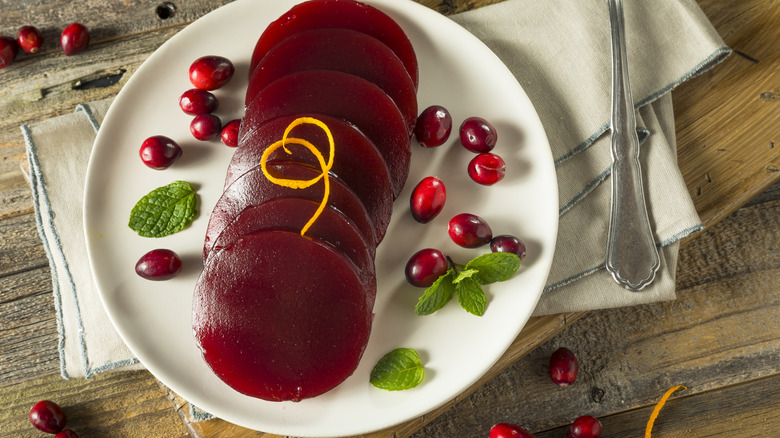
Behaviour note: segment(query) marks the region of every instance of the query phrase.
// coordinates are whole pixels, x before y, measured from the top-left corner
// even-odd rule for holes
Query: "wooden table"
[[[736,54],[713,71],[688,82],[674,92],[680,165],[706,231],[683,242],[677,273],[678,299],[673,302],[532,319],[500,363],[478,384],[444,408],[409,423],[372,436],[484,437],[493,423],[506,421],[521,424],[538,437],[563,437],[570,421],[583,414],[598,416],[604,425],[604,437],[641,436],[652,408],[666,389],[679,383],[688,387],[669,402],[656,423],[655,436],[776,436],[780,422],[780,185],[771,186],[780,178],[780,4],[777,0],[699,0],[699,4]],[[87,380],[62,380],[58,374],[57,339],[49,266],[33,218],[32,197],[19,166],[24,160],[24,146],[18,125],[44,120],[73,110],[75,104],[114,96],[136,69],[157,47],[193,20],[229,1],[223,0],[54,2],[50,0],[4,1],[0,22],[0,35],[13,36],[20,25],[31,24],[41,28],[46,42],[40,54],[20,56],[12,66],[0,71],[0,318],[0,436],[42,437],[27,421],[28,410],[37,400],[50,399],[62,404],[69,418],[68,424],[83,437],[242,437],[270,435],[248,431],[218,420],[190,423],[185,403],[144,371],[106,373]],[[582,371],[576,384],[562,390],[548,381],[545,365],[550,353],[561,345],[576,351]],[[92,29],[92,44],[86,53],[66,59],[56,44],[60,30],[75,20]],[[450,14],[496,2],[492,0],[419,0],[428,7]]]

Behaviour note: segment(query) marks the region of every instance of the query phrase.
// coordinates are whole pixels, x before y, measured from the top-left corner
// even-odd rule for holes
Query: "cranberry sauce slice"
[[[275,229],[299,233],[305,225],[315,213],[319,206],[317,202],[300,198],[276,198],[244,209],[216,238],[209,256],[230,245],[244,235],[264,229]],[[352,222],[343,214],[337,210],[328,206],[322,212],[305,234],[328,243],[350,259],[357,269],[369,300],[369,308],[373,308],[376,295],[376,275],[374,263],[375,247],[367,243],[364,237]]]
[[[279,116],[306,113],[315,113],[332,116],[352,123],[376,145],[390,169],[394,196],[399,195],[408,175],[411,155],[410,140],[403,117],[392,99],[377,86],[359,77],[338,71],[310,70],[288,75],[272,83],[263,90],[246,110],[239,133],[239,144],[248,131],[263,122]]]
[[[281,197],[300,197],[320,203],[323,196],[323,183],[319,182],[306,189],[295,189],[282,186],[270,182],[259,166],[247,172],[227,187],[215,205],[209,219],[205,236],[204,251],[207,255],[216,238],[228,224],[232,222],[239,213],[249,206],[259,204],[266,200]],[[372,247],[377,244],[373,225],[363,205],[354,193],[338,178],[330,177],[330,192],[328,204],[344,214],[353,221]],[[269,162],[266,168],[274,177],[301,180],[309,180],[321,174],[319,170],[301,163],[283,162]]]
[[[193,303],[193,333],[204,359],[218,377],[237,391],[249,396],[271,401],[300,400],[319,395],[336,387],[354,372],[365,349],[370,333],[372,316],[361,281],[352,263],[334,248],[316,239],[290,232],[266,230],[246,235],[210,258],[196,285]]]
[[[372,142],[353,126],[341,120],[318,114],[301,114],[293,116],[283,116],[266,121],[245,136],[233,156],[228,169],[226,183],[230,183],[239,175],[260,164],[262,155],[268,146],[282,139],[287,126],[300,116],[312,117],[324,122],[334,137],[334,159],[330,174],[335,175],[351,188],[365,206],[374,224],[378,242],[382,240],[391,218],[394,195],[389,171],[382,156]],[[303,124],[296,127],[289,133],[290,137],[303,139],[313,144],[321,153],[327,163],[330,153],[327,135],[320,127],[312,124]],[[293,161],[305,163],[318,168],[319,162],[312,152],[303,146],[290,143],[287,147],[291,155],[280,148],[270,154],[268,160],[273,161]]]
[[[385,45],[375,38],[363,33],[347,29],[318,29],[298,33],[286,39],[269,51],[259,64],[249,82],[245,103],[247,107],[256,95],[273,81],[289,74],[305,70],[337,70],[363,78],[377,85],[391,97],[403,115],[411,134],[417,119],[417,106],[416,91],[412,80],[397,56]]]
[[[403,63],[417,89],[419,79],[417,59],[412,44],[398,23],[385,13],[374,7],[360,2],[339,0],[311,0],[295,6],[269,25],[259,38],[252,55],[249,71],[250,77],[261,60],[273,47],[289,36],[302,31],[326,28],[344,28],[366,33],[387,45]]]

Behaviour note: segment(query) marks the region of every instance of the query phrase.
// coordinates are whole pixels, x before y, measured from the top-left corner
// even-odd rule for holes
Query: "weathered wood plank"
[[[0,220],[0,241],[2,245],[0,252],[0,277],[49,265],[36,226],[34,214],[27,214]]]

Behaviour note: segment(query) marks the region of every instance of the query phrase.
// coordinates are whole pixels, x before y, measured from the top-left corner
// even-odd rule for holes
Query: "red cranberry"
[[[469,117],[461,124],[459,133],[461,144],[470,151],[477,153],[481,153],[490,152],[494,147],[497,141],[497,133],[494,127],[484,119],[479,117]]]
[[[412,192],[410,200],[410,206],[412,215],[417,222],[423,223],[427,223],[434,219],[441,211],[446,201],[446,189],[444,183],[436,177],[430,176],[420,181]]]
[[[38,29],[32,26],[22,26],[17,33],[17,41],[19,46],[24,52],[32,54],[37,52],[42,47],[43,39]]]
[[[601,423],[595,418],[591,416],[580,416],[571,425],[567,432],[567,438],[597,438],[601,435],[602,429]]]
[[[55,434],[60,431],[65,427],[66,419],[64,412],[59,405],[51,401],[44,400],[35,404],[30,411],[29,416],[30,420],[34,427],[44,432]]]
[[[191,89],[184,92],[180,98],[179,103],[180,107],[186,114],[193,115],[197,115],[214,112],[218,106],[218,101],[215,95],[207,91],[198,89]]]
[[[230,80],[233,75],[235,70],[232,62],[225,58],[220,56],[205,56],[198,59],[192,63],[189,69],[189,77],[191,82],[196,88],[204,90],[214,90],[220,88]]]
[[[17,42],[13,38],[2,36],[0,36],[0,69],[4,68],[11,64],[15,59],[18,53],[19,48]]]
[[[74,55],[83,51],[89,45],[90,36],[86,27],[78,23],[73,23],[64,29],[60,37],[60,44],[66,56]]]
[[[522,260],[526,254],[526,248],[524,243],[516,237],[511,235],[501,235],[493,237],[490,243],[491,252],[501,252],[512,253],[518,256]]]
[[[190,131],[195,138],[199,140],[206,141],[214,139],[220,135],[222,126],[219,118],[212,114],[200,114],[193,119],[190,126]]]
[[[500,156],[490,153],[481,153],[472,159],[469,164],[467,169],[469,175],[473,181],[483,185],[493,185],[504,178],[506,170],[506,166],[504,161]]]
[[[562,347],[551,354],[548,369],[552,381],[560,386],[565,387],[573,383],[576,379],[579,368],[577,359],[573,352],[566,348]]]
[[[429,287],[442,275],[446,273],[448,269],[448,263],[446,258],[442,252],[436,249],[431,248],[427,248],[419,251],[412,256],[407,263],[405,270],[405,274],[408,282],[417,287]]]
[[[442,145],[450,136],[452,125],[452,119],[450,113],[442,106],[435,105],[427,108],[421,113],[417,120],[414,131],[415,137],[420,144],[424,147],[436,147]]]
[[[236,147],[238,139],[238,134],[241,122],[240,119],[236,119],[229,122],[222,128],[221,135],[221,139],[224,144],[231,147]]]
[[[140,148],[139,153],[142,162],[149,167],[157,170],[161,170],[166,168],[173,164],[182,154],[182,149],[174,140],[164,136],[158,135],[147,138],[142,144]]]
[[[78,436],[76,433],[69,429],[65,429],[60,432],[56,434],[54,438],[78,438]]]
[[[182,265],[182,261],[176,253],[167,249],[155,249],[144,254],[136,263],[135,270],[138,275],[149,280],[160,281],[170,279],[174,277],[180,272]]]
[[[493,426],[490,431],[489,438],[533,438],[532,435],[522,428],[514,424],[506,423],[498,423]]]
[[[480,217],[473,214],[465,213],[461,213],[452,218],[449,222],[448,227],[448,232],[452,240],[460,246],[467,248],[476,248],[490,242],[492,238],[492,231],[486,221]]]

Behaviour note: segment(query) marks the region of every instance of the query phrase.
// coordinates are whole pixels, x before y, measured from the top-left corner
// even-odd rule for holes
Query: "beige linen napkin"
[[[548,135],[556,162],[560,194],[560,230],[552,270],[535,315],[631,305],[675,298],[674,274],[677,260],[677,240],[701,227],[676,163],[674,124],[669,91],[680,83],[714,65],[730,53],[693,0],[627,1],[625,6],[629,65],[635,102],[639,102],[638,121],[649,133],[641,148],[643,170],[652,226],[662,253],[662,268],[655,282],[646,292],[634,293],[617,286],[603,268],[609,201],[609,144],[610,56],[607,9],[605,0],[558,1],[511,0],[501,3],[451,17],[486,43],[510,68],[533,101]],[[94,139],[110,100],[77,106],[76,112],[22,128],[26,143],[39,232],[49,255],[60,338],[61,371],[64,377],[83,377],[120,366],[139,366],[111,326],[90,277],[82,229],[81,209],[85,169]]]

